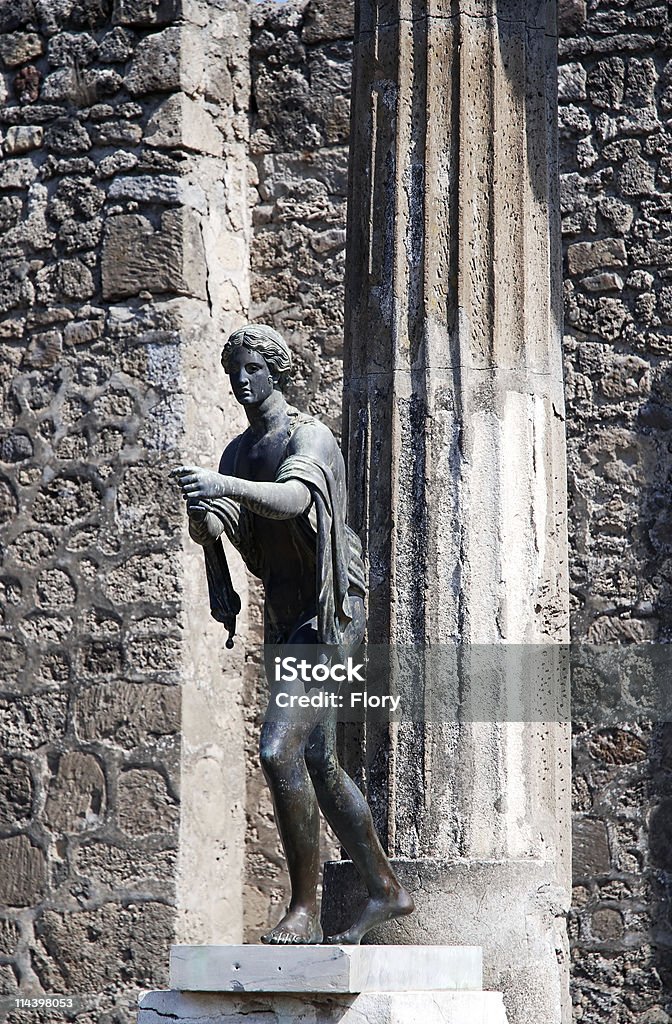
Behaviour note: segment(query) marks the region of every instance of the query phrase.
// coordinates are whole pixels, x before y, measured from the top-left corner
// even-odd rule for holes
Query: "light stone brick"
[[[44,136],[44,130],[42,126],[34,125],[26,125],[24,126],[12,126],[7,129],[3,146],[4,152],[9,155],[18,155],[39,148],[42,144]]]

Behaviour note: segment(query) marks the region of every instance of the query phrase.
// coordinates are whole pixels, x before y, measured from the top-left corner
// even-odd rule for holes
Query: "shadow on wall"
[[[652,614],[657,621],[657,634],[655,640],[666,643],[672,642],[672,406],[672,367],[665,367],[654,381],[649,395],[639,412],[637,425],[642,435],[648,439],[651,449],[651,476],[641,492],[639,502],[639,522],[641,539],[647,550],[648,557],[643,576],[652,586],[651,600],[640,601],[639,612],[644,615]]]
[[[672,1013],[672,723],[667,722],[656,725],[651,738],[650,752],[651,770],[650,811],[648,823],[648,838],[651,867],[651,913],[650,938],[654,951],[654,961],[661,985],[661,1003],[668,1014]]]
[[[643,432],[651,437],[656,453],[653,478],[641,495],[640,516],[648,541],[650,560],[646,573],[656,587],[652,611],[658,622],[658,642],[672,643],[672,503],[670,499],[672,479],[672,368],[664,370],[653,386],[649,398],[641,408],[638,419]],[[649,751],[651,774],[648,823],[648,846],[651,872],[650,939],[654,952],[654,961],[661,985],[661,1002],[667,1014],[672,1013],[672,722],[659,722],[653,728]]]

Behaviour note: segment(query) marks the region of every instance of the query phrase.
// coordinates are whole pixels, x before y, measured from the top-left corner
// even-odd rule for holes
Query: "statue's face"
[[[259,353],[244,346],[235,348],[229,359],[228,371],[234,396],[241,405],[259,405],[272,393],[274,388],[269,368],[264,358]]]

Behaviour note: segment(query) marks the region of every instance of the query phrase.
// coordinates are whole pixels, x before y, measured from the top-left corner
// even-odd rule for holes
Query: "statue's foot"
[[[274,929],[261,937],[261,943],[272,944],[318,944],[322,942],[323,934],[317,913],[300,908],[293,910],[289,910]]]
[[[375,926],[389,920],[412,913],[415,908],[414,900],[405,888],[401,887],[394,892],[384,896],[368,898],[358,919],[350,928],[341,933],[328,937],[326,941],[329,944],[359,944],[364,935]]]

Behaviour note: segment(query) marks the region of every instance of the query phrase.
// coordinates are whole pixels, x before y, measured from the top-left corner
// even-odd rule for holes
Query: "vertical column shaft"
[[[346,322],[345,429],[349,442],[350,521],[364,541],[369,577],[369,635],[398,645],[458,647],[461,670],[490,645],[549,645],[543,665],[561,680],[561,661],[551,647],[567,640],[566,513],[561,335],[560,262],[556,190],[556,62],[555,3],[550,0],[362,0],[356,33]],[[444,721],[367,727],[363,771],[377,823],[401,872],[415,888],[419,909],[414,918],[379,931],[384,941],[479,941],[485,948],[489,984],[505,988],[511,1021],[558,1022],[567,1015],[563,912],[569,886],[568,744],[563,723],[506,721],[510,672],[492,678],[493,693],[470,694],[468,672],[463,679],[467,700],[494,713],[473,712],[478,721]]]

